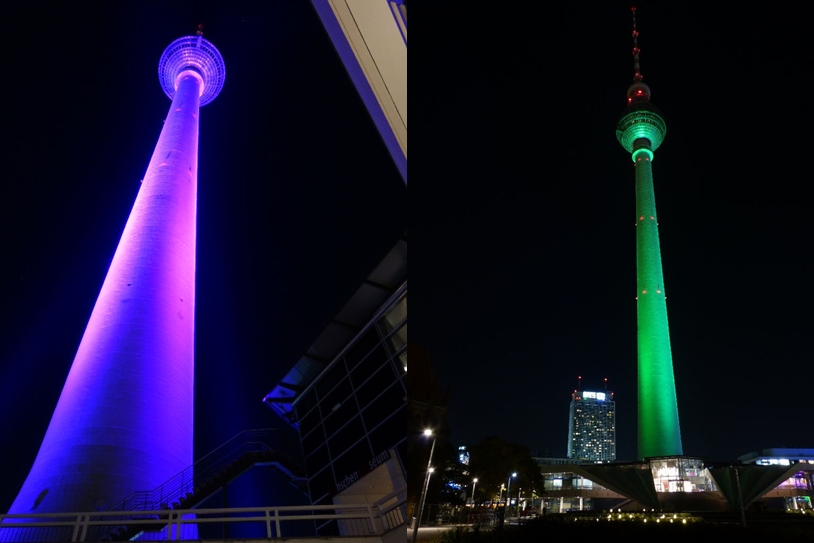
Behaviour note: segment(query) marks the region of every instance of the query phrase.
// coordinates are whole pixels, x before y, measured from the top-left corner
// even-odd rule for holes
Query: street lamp
[[[417,536],[425,503],[426,495],[431,474],[433,470],[432,465],[432,458],[436,441],[436,437],[433,435],[433,431],[430,429],[425,429],[423,433],[425,437],[433,436],[433,439],[429,457],[425,481],[420,500],[417,521],[413,534],[412,541],[415,543],[417,539]]]
[[[510,511],[510,505],[511,499],[510,490],[511,478],[517,476],[517,472],[513,472],[509,478],[508,477],[507,492],[507,502],[506,507],[507,515],[506,515],[508,518]]]
[[[475,493],[476,483],[478,482],[478,478],[474,478],[473,481],[472,500],[472,504],[474,508],[475,505]]]

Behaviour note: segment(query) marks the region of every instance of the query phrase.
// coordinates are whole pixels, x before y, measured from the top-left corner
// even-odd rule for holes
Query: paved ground
[[[433,539],[438,536],[441,532],[459,527],[472,528],[473,525],[469,524],[450,524],[452,525],[429,526],[422,526],[419,530],[415,541],[427,541]],[[518,525],[520,520],[516,517],[511,517],[505,520],[505,525],[512,526]],[[407,543],[412,543],[413,531],[408,525],[407,532]]]
[[[447,530],[456,528],[458,526],[469,526],[467,525],[445,525],[441,526],[423,526],[419,528],[416,541],[427,541],[436,537],[442,532]],[[407,529],[407,543],[411,543],[413,540],[413,531],[409,526]]]

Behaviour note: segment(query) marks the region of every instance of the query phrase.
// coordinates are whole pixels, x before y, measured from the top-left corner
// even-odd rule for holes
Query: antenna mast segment
[[[631,9],[632,13],[633,29],[632,33],[633,41],[633,49],[632,51],[634,59],[634,82],[638,82],[642,81],[643,77],[640,70],[640,65],[639,56],[640,50],[638,47],[638,41],[637,39],[639,34],[636,25],[636,7],[632,5]]]

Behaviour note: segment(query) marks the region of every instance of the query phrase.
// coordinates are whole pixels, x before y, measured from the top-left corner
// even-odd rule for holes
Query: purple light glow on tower
[[[178,38],[166,49],[159,63],[159,79],[172,103],[135,202],[83,336],[54,413],[30,473],[8,513],[13,514],[92,511],[111,508],[135,491],[152,490],[193,464],[193,408],[196,218],[199,107],[212,101],[223,87],[225,68],[220,52],[201,35]],[[10,530],[0,530],[0,538],[15,537]]]

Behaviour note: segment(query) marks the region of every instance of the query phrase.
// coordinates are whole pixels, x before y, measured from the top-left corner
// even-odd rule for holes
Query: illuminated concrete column
[[[681,439],[667,313],[651,162],[656,148],[660,145],[666,133],[666,126],[660,113],[646,98],[651,93],[645,84],[639,82],[630,87],[634,98],[619,122],[617,133],[620,143],[630,152],[635,164],[636,194],[637,302],[638,388],[638,458],[683,455]]]
[[[651,162],[652,152],[643,149],[634,153],[636,177],[637,291],[638,398],[638,412],[639,458],[679,455],[683,454],[680,432],[663,275]]]
[[[659,110],[650,103],[651,89],[644,83],[640,68],[636,8],[632,6],[633,20],[633,45],[634,71],[633,84],[627,89],[627,104],[617,124],[616,135],[619,142],[631,156],[635,164],[636,198],[637,291],[638,395],[638,459],[656,456],[683,456],[673,369],[656,209],[656,204],[651,163],[666,134],[666,124]]]
[[[159,63],[159,79],[172,103],[135,201],[36,459],[9,513],[16,514],[101,510],[115,506],[134,491],[152,490],[193,464],[193,413],[196,219],[199,108],[215,98],[224,84],[225,70],[222,58],[213,45],[199,35],[179,38],[166,49]],[[14,540],[9,531],[1,530],[0,536]]]

